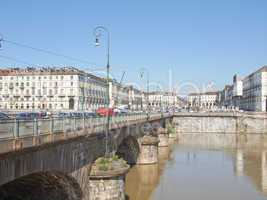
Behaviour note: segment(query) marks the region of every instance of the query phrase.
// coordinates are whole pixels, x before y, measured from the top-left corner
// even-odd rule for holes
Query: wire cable
[[[41,67],[35,64],[30,63],[23,60],[18,59],[13,57],[8,56],[0,55],[0,59],[1,58],[8,60],[15,61],[13,62],[24,64],[28,66],[32,66]]]
[[[81,63],[84,63],[92,65],[97,65],[96,63],[85,60],[78,58],[74,58],[76,57],[66,55],[49,50],[39,48],[35,47],[25,44],[20,43],[13,41],[7,40],[3,38],[2,37],[2,41],[10,44],[18,46],[23,48],[27,48],[32,50],[44,53],[52,55],[59,57],[63,57],[63,58],[67,59]]]

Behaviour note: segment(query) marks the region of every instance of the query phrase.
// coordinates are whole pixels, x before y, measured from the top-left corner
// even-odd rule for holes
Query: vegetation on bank
[[[176,134],[176,130],[175,126],[171,123],[169,123],[166,125],[167,129],[167,133],[170,134]]]
[[[127,162],[123,159],[118,157],[117,155],[113,155],[112,157],[102,157],[98,158],[95,162],[95,167],[96,165],[97,170],[102,171],[107,171],[117,169],[124,168],[128,167],[128,166]]]

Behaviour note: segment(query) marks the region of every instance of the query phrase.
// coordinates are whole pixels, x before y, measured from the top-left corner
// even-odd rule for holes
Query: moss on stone
[[[120,158],[116,155],[111,156],[113,157],[101,157],[96,160],[93,166],[92,170],[95,171],[110,171],[119,169],[128,168],[128,165],[126,161],[121,158]]]

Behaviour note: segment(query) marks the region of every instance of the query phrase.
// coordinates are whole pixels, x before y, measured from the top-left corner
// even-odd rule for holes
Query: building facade
[[[100,107],[106,107],[108,102],[107,99],[109,91],[109,97],[110,107],[120,106],[131,107],[134,109],[141,109],[142,103],[142,92],[130,86],[123,86],[113,81],[110,81],[109,90],[107,92],[107,83],[106,79],[94,75],[71,67],[67,67],[63,68],[43,68],[39,69],[35,68],[30,68],[22,69],[18,68],[2,69],[0,71],[0,110],[19,110],[24,111],[34,110],[65,111],[94,111]]]
[[[212,109],[218,105],[219,99],[219,92],[207,92],[203,93],[192,93],[188,95],[188,106],[189,108],[202,109]]]
[[[174,108],[180,108],[181,106],[181,100],[176,93],[172,92],[167,92],[157,91],[153,91],[155,92],[150,92],[148,96],[148,104],[152,110],[156,110]]]
[[[243,95],[242,100],[241,107],[243,110],[252,111],[258,111],[262,112],[263,111],[267,112],[267,66],[264,66],[243,79]]]
[[[62,68],[58,69],[46,68],[39,69],[31,68],[25,69],[14,69],[0,70],[0,109],[13,110],[89,110],[105,104],[106,94],[106,85],[104,81],[97,77],[88,74],[74,68]]]
[[[232,97],[232,104],[235,108],[239,108],[241,104],[243,93],[243,79],[237,75],[234,75],[233,80]]]

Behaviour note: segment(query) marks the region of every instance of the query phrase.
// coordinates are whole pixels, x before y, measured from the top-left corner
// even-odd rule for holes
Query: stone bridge
[[[140,156],[141,140],[150,126],[151,130],[155,130],[159,127],[165,127],[166,122],[172,122],[176,127],[177,134],[180,141],[187,137],[193,143],[198,138],[194,135],[206,134],[210,134],[216,138],[206,140],[214,144],[218,140],[225,140],[226,136],[231,134],[235,141],[237,133],[248,134],[257,134],[265,137],[267,130],[267,119],[266,114],[260,115],[241,113],[176,113],[174,114],[154,114],[149,116],[145,115],[135,115],[112,118],[110,128],[108,140],[106,138],[106,118],[96,119],[84,119],[61,120],[57,121],[53,119],[39,122],[20,122],[14,121],[7,124],[0,124],[0,132],[7,133],[5,138],[0,138],[0,199],[21,199],[26,195],[30,199],[61,200],[90,199],[89,188],[89,175],[92,163],[99,157],[103,156],[105,152],[106,141],[108,142],[109,151],[115,152],[131,164],[135,164]],[[25,135],[24,132],[30,133]]]
[[[226,113],[185,113],[175,114],[173,119],[173,123],[175,124],[179,140],[180,145],[184,144],[189,145],[200,148],[202,147],[206,149],[207,148],[215,149],[220,148],[256,148],[260,145],[265,145],[264,143],[267,139],[267,113],[234,113],[228,112]]]
[[[74,131],[63,132],[63,131],[44,134],[38,132],[32,135],[26,136],[7,138],[1,140],[0,169],[0,199],[22,199],[25,195],[31,199],[46,200],[50,200],[85,199],[89,197],[88,183],[91,164],[99,157],[104,155],[106,142],[105,122],[102,118],[98,123],[90,124],[84,123],[82,128],[77,127]],[[155,127],[162,126],[173,117],[168,114],[156,114],[148,117],[146,115],[128,116],[118,119],[112,119],[108,139],[108,146],[112,152],[116,152],[131,164],[135,163],[139,154],[140,140],[144,135],[148,126]]]

